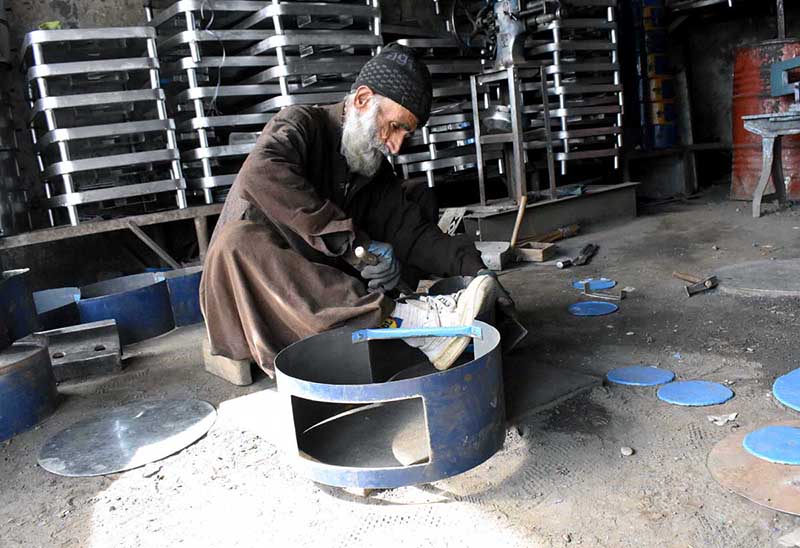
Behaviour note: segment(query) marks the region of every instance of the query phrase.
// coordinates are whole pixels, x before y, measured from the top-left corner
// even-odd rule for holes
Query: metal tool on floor
[[[561,260],[556,263],[557,268],[562,269],[568,268],[572,266],[581,266],[589,263],[592,257],[595,255],[599,248],[596,244],[587,244],[575,258]]]
[[[488,269],[499,271],[508,263],[515,254],[515,249],[517,242],[521,225],[527,204],[527,195],[523,195],[520,199],[517,215],[513,229],[510,242],[498,241],[483,241],[475,242],[476,248],[480,251],[482,260]]]
[[[582,285],[581,289],[582,295],[592,298],[597,298],[609,300],[620,301],[626,298],[627,293],[624,289],[617,293],[613,293],[605,291],[595,290],[591,290],[591,282],[587,280]]]
[[[679,272],[673,272],[673,277],[691,283],[685,289],[688,297],[704,292],[717,287],[718,283],[717,276],[713,275],[703,278],[690,274]]]
[[[437,372],[420,351],[399,340],[388,339],[408,336],[404,329],[381,329],[356,332],[344,327],[304,339],[282,350],[275,359],[276,381],[286,414],[282,423],[290,457],[298,470],[313,481],[345,488],[391,488],[435,481],[464,472],[487,460],[502,447],[505,436],[505,412],[499,332],[493,327],[478,320],[457,333],[473,339],[474,353],[467,352],[449,369]],[[437,336],[437,329],[415,330],[417,336]]]

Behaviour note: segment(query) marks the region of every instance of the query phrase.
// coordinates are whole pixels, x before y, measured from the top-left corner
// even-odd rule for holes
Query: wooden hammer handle
[[[522,221],[524,217],[528,199],[527,193],[526,195],[521,196],[518,210],[510,242],[510,248],[514,248],[517,242]]]
[[[690,274],[675,271],[672,274],[672,276],[678,279],[691,283],[699,283],[704,279]]]

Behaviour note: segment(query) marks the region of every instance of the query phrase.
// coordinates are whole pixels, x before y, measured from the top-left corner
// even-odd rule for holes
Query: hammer
[[[715,275],[704,278],[685,273],[677,272],[673,272],[673,277],[689,282],[692,285],[685,286],[687,296],[690,297],[696,294],[712,289],[718,285],[718,281]]]
[[[374,266],[379,263],[379,258],[360,245],[359,246],[353,251],[357,258],[367,265]],[[414,292],[406,282],[401,279],[398,283],[397,288],[400,292],[410,295],[414,293]]]

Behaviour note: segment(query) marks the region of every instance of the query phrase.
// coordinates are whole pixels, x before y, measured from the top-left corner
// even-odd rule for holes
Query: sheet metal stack
[[[614,158],[614,166],[618,167],[621,143],[622,111],[622,89],[617,49],[616,0],[564,0],[558,3],[541,0],[527,0],[524,11],[529,37],[525,44],[525,56],[528,61],[541,62],[546,65],[550,114],[553,119],[553,139],[556,146],[556,159],[561,165],[561,174],[566,173],[568,162],[597,158]]]
[[[170,81],[169,93],[174,102],[171,106],[179,125],[182,157],[190,188],[207,202],[222,201],[263,126],[281,108],[291,105],[330,104],[343,99],[361,67],[382,43],[378,0],[354,2],[279,2],[183,0],[170,5],[147,7],[148,23],[158,31],[160,55]]]
[[[74,225],[85,219],[129,214],[186,205],[185,184],[182,174],[174,124],[168,116],[164,92],[161,88],[154,29],[147,27],[106,28],[35,31],[26,35],[23,45],[23,59],[26,67],[31,114],[30,127],[45,188],[44,206],[49,210],[52,225],[67,223]]]
[[[424,127],[418,128],[414,135],[408,138],[400,154],[396,156],[394,162],[405,179],[424,176],[429,186],[457,179],[462,184],[471,178],[477,181],[476,160],[470,86],[470,77],[481,70],[480,58],[472,52],[465,52],[451,36],[435,38],[411,38],[399,39],[400,43],[416,49],[425,61],[432,77],[434,99],[430,119]]]
[[[28,214],[29,206],[28,192],[21,178],[16,156],[18,147],[12,114],[11,103],[6,87],[11,69],[11,52],[9,36],[9,27],[3,0],[0,0],[0,236],[6,236],[21,232],[30,228],[30,222]]]

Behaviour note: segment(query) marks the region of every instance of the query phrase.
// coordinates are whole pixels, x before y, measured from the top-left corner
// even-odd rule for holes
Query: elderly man
[[[264,129],[231,188],[207,254],[200,292],[211,353],[235,360],[253,360],[272,377],[274,356],[284,347],[307,336],[346,324],[354,329],[386,325],[406,327],[449,326],[470,324],[494,290],[494,279],[479,275],[466,290],[455,294],[396,303],[385,294],[415,270],[439,276],[476,275],[484,266],[477,251],[469,240],[447,236],[438,229],[433,215],[400,186],[385,155],[399,151],[403,140],[428,120],[432,95],[429,71],[410,48],[391,43],[365,65],[344,102],[328,107],[290,106],[276,115]],[[465,337],[430,338],[405,340],[423,351],[438,369],[448,368],[469,343]],[[378,264],[367,264],[356,253],[360,246],[378,259]]]

